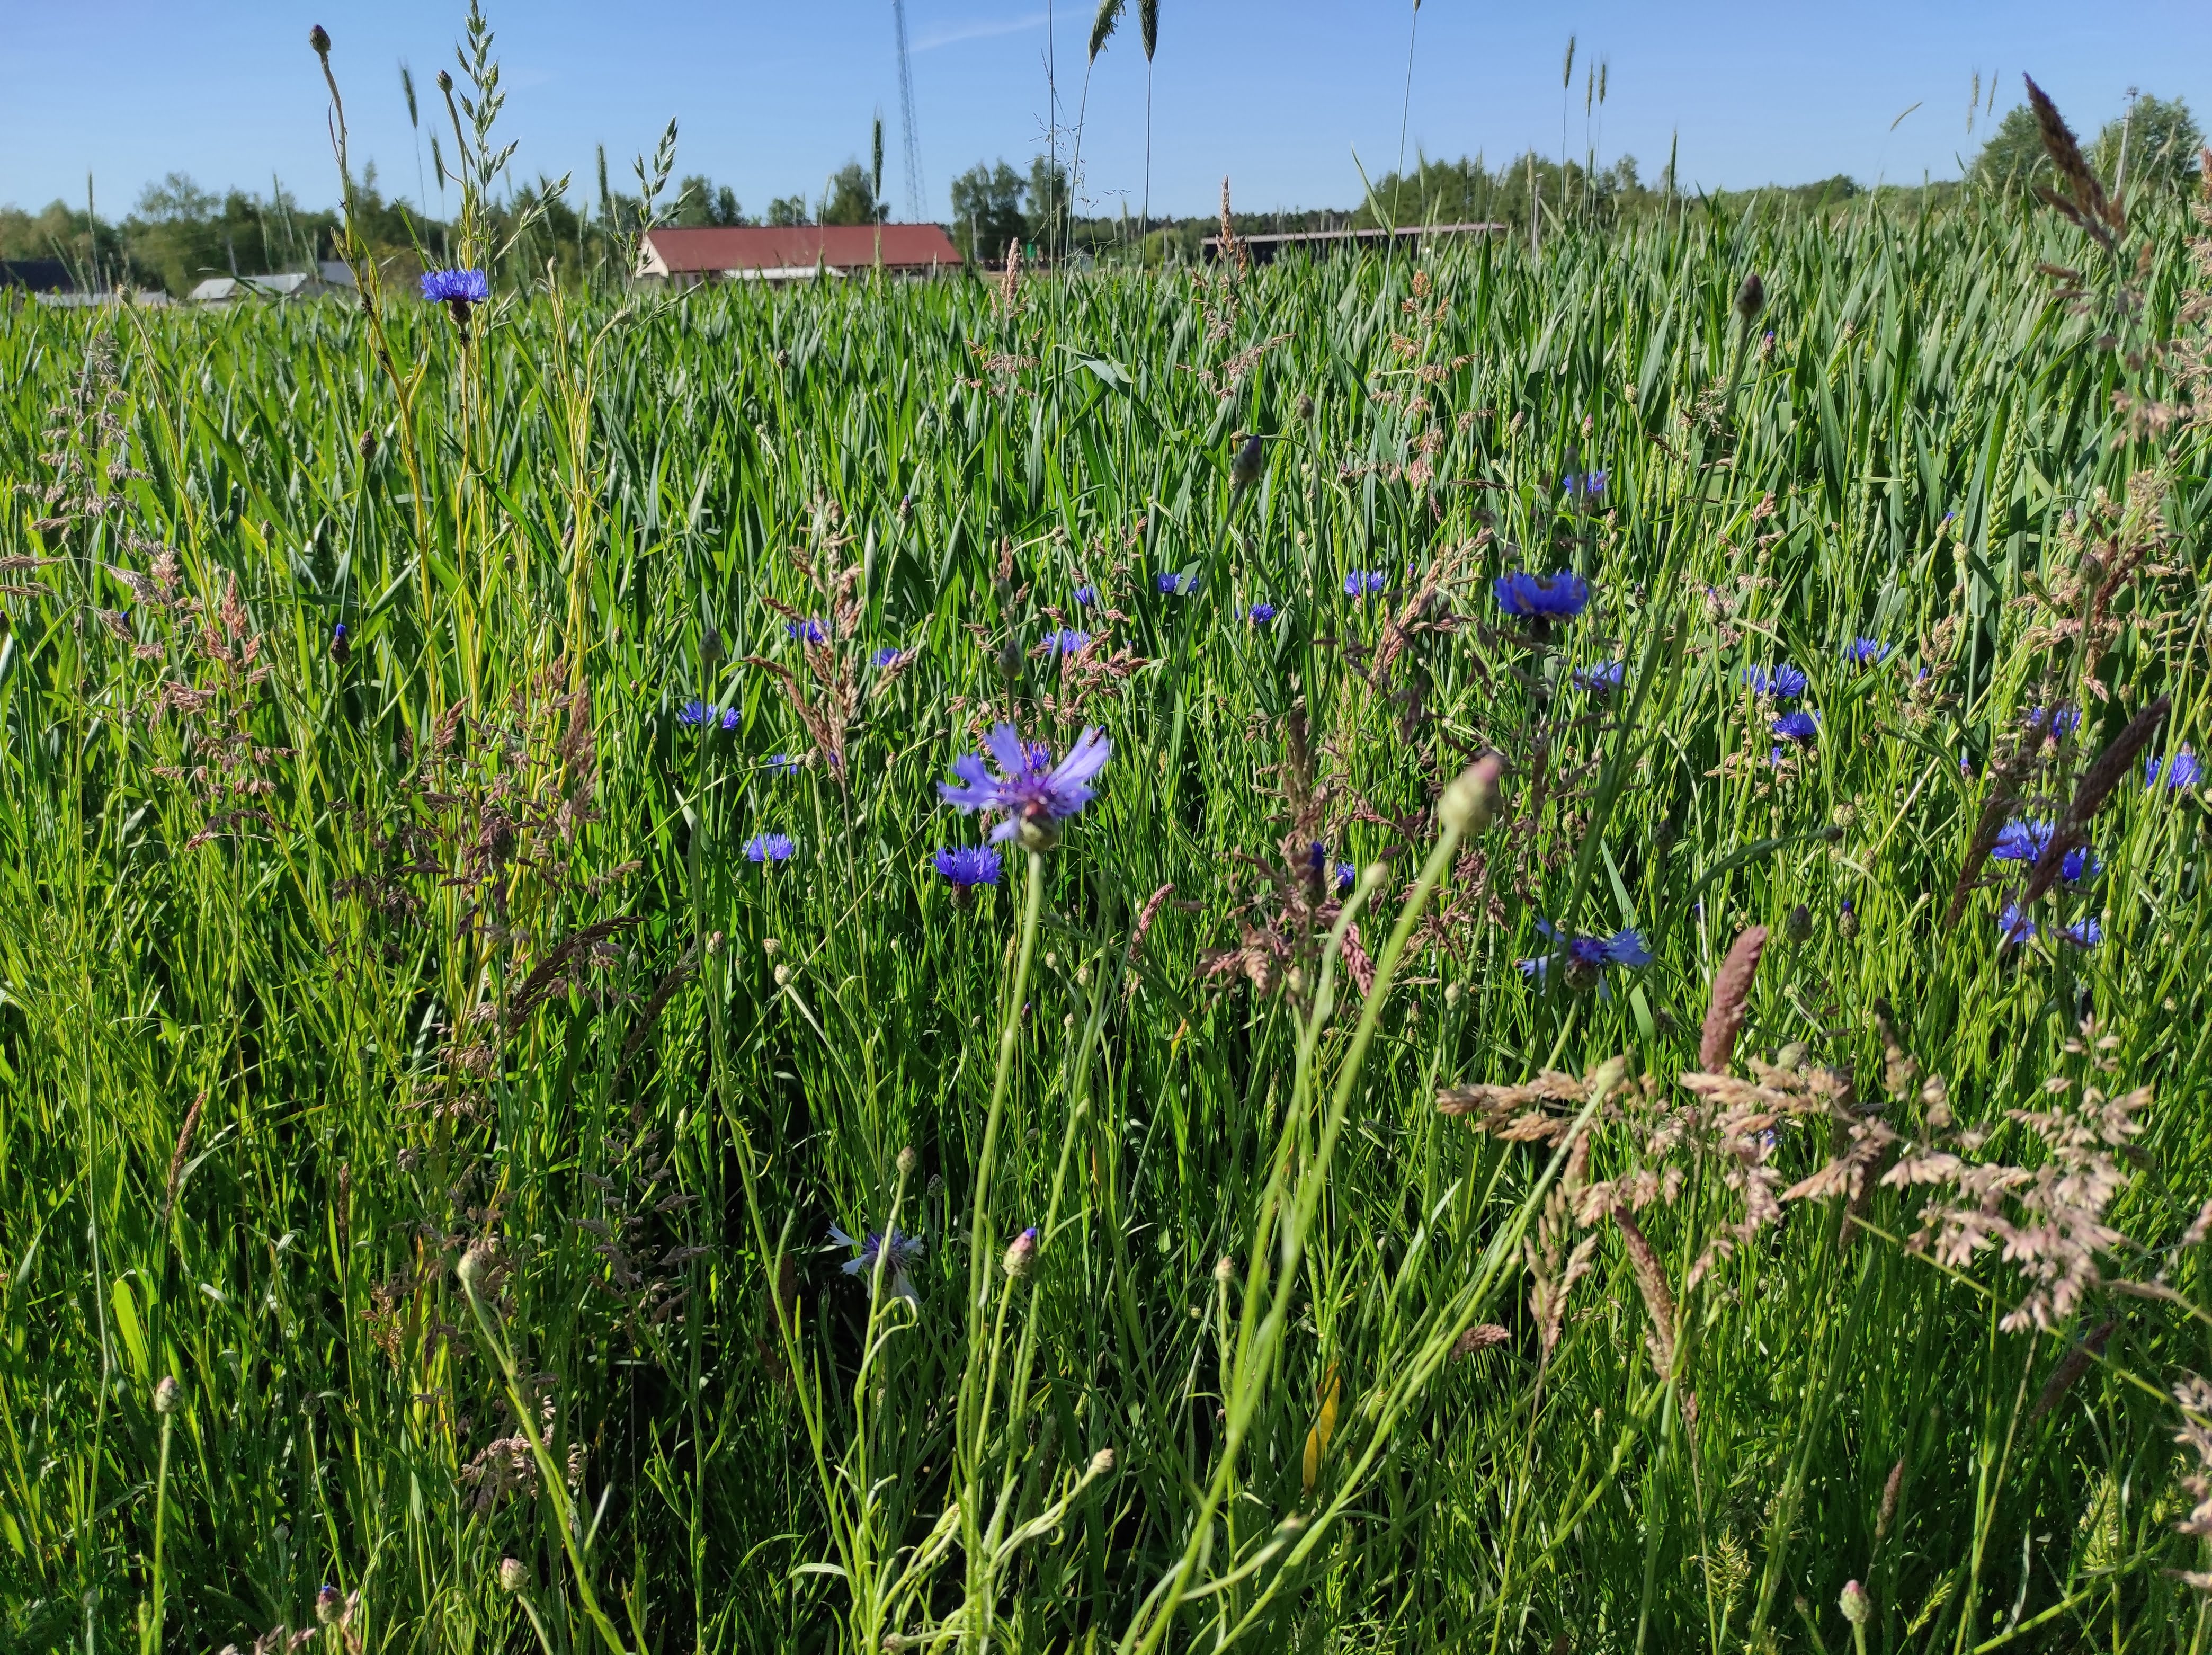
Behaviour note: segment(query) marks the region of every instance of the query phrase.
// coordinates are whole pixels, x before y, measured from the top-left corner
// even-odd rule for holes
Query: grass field
[[[2212,1177],[2204,814],[2206,430],[2142,406],[2184,381],[2206,268],[2179,204],[2144,202],[2111,253],[2047,210],[1665,222],[1394,262],[641,298],[509,294],[470,315],[410,301],[204,314],[0,310],[6,642],[0,652],[0,1646],[12,1649],[726,1650],[2203,1650],[2212,1406],[2203,1235]],[[1014,749],[999,881],[957,889],[935,853],[983,845],[999,816],[940,796],[1002,721],[1061,762],[1094,725],[1111,744],[1086,805]]]

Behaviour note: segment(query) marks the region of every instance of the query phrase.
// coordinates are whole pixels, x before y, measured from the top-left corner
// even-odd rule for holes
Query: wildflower
[[[706,721],[709,716],[708,710],[704,703],[695,698],[686,701],[677,715],[678,723],[687,726],[697,726]]]
[[[1384,591],[1388,585],[1387,573],[1379,570],[1370,571],[1354,570],[1346,575],[1342,587],[1346,596],[1359,598]]]
[[[790,859],[795,851],[794,841],[787,835],[781,833],[756,834],[746,842],[743,849],[747,860],[757,864],[781,863]]]
[[[870,666],[878,669],[886,667],[896,660],[901,652],[895,647],[885,646],[878,648],[870,654]]]
[[[1998,916],[2000,948],[2021,945],[2033,940],[2036,934],[2037,927],[2016,902],[2008,902]]]
[[[795,776],[803,767],[803,762],[798,756],[779,752],[770,756],[767,762],[767,767],[771,774],[780,776]]]
[[[2029,730],[2045,739],[2056,740],[2071,734],[2080,723],[2081,716],[2079,709],[2063,704],[2052,709],[2036,707],[2028,714],[2025,721]]]
[[[343,622],[335,624],[328,650],[333,660],[343,665],[349,656],[350,646],[347,626]]]
[[[1847,897],[1841,903],[1837,917],[1838,932],[1846,941],[1856,938],[1860,929],[1860,923],[1852,901]]]
[[[1880,665],[1891,654],[1891,646],[1875,638],[1863,636],[1855,638],[1843,651],[1844,658],[1853,664],[1863,667]]]
[[[1340,861],[1335,864],[1334,871],[1336,885],[1340,896],[1349,894],[1356,883],[1358,872],[1356,865],[1349,861]]]
[[[742,715],[737,708],[730,708],[722,714],[720,722],[723,731],[733,731],[738,727],[742,721]]]
[[[1583,989],[1595,986],[1603,989],[1601,972],[1607,964],[1637,970],[1650,963],[1652,958],[1638,930],[1627,927],[1607,938],[1580,934],[1565,937],[1552,921],[1540,919],[1535,922],[1538,932],[1560,947],[1557,951],[1565,956],[1568,986]],[[1546,976],[1550,957],[1537,957],[1516,962],[1524,976],[1540,980]]]
[[[908,1272],[908,1265],[920,1260],[925,1250],[923,1238],[891,1229],[887,1235],[870,1231],[863,1240],[857,1240],[832,1223],[828,1234],[832,1244],[856,1249],[858,1255],[840,1267],[847,1275],[872,1275],[880,1256],[891,1270],[891,1293],[913,1304],[918,1304],[918,1297]]]
[[[1573,673],[1571,681],[1575,688],[1587,692],[1601,694],[1609,693],[1620,688],[1625,678],[1625,662],[1613,661],[1577,670]]]
[[[818,618],[808,618],[802,619],[792,619],[786,622],[787,636],[807,644],[822,644],[827,642],[828,634],[823,623]]]
[[[2095,917],[2090,916],[2059,929],[2057,934],[2076,947],[2086,950],[2095,947],[2103,940],[2103,934],[2100,923]]]
[[[2146,757],[2144,777],[2146,786],[2157,786],[2162,772],[2166,788],[2178,790],[2194,788],[2201,776],[2201,765],[2192,749],[2185,746],[2166,761],[2154,755]]]
[[[1590,593],[1587,581],[1570,571],[1562,571],[1547,578],[1520,572],[1496,578],[1492,588],[1500,607],[1510,615],[1541,621],[1569,620],[1579,616],[1589,602]]]
[[[2093,878],[2101,868],[2091,848],[2083,845],[2067,852],[2061,861],[2061,875],[2068,883],[2077,883],[2085,878]]]
[[[1258,433],[1250,433],[1232,461],[1231,478],[1232,490],[1240,493],[1248,489],[1261,476],[1263,453],[1262,439]]]
[[[1777,717],[1771,727],[1774,734],[1800,745],[1809,745],[1816,739],[1819,725],[1818,714],[1804,709],[1797,709]]]
[[[1095,587],[1086,583],[1075,587],[1072,594],[1074,604],[1081,607],[1091,606],[1097,602],[1097,597]]]
[[[940,848],[932,859],[938,872],[951,884],[956,897],[967,898],[978,885],[996,886],[1000,881],[1002,870],[999,852],[986,847]]]
[[[1180,574],[1171,571],[1162,571],[1157,575],[1156,582],[1158,592],[1164,595],[1185,595],[1196,589],[1199,579],[1195,574]]]
[[[314,1611],[318,1623],[326,1626],[338,1624],[344,1614],[345,1605],[343,1597],[332,1584],[325,1583],[319,1589],[315,1602]]]
[[[1063,629],[1048,634],[1044,641],[1048,654],[1072,654],[1082,648],[1091,642],[1091,634],[1079,630]]]
[[[1024,749],[1012,725],[1001,723],[993,728],[988,744],[1002,772],[995,776],[988,771],[981,754],[963,754],[952,766],[960,784],[939,783],[940,796],[963,811],[981,809],[997,812],[1006,818],[990,836],[995,844],[1019,836],[1026,847],[1039,851],[1056,843],[1060,824],[1076,814],[1096,795],[1092,785],[1110,756],[1111,744],[1097,726],[1088,727],[1066,757],[1055,766],[1049,766],[1050,752],[1041,745]]]
[[[427,302],[445,304],[465,338],[471,306],[486,302],[489,297],[489,282],[483,271],[458,269],[425,271],[420,278],[421,296]]]
[[[1247,612],[1248,622],[1254,625],[1263,625],[1273,621],[1278,611],[1276,606],[1265,601],[1254,603]]]
[[[1607,486],[1607,474],[1603,469],[1593,469],[1583,473],[1570,472],[1562,478],[1560,485],[1563,491],[1571,500],[1578,500],[1594,503],[1602,497]]]
[[[1750,666],[1743,670],[1742,680],[1755,694],[1781,700],[1795,699],[1804,693],[1808,681],[1804,672],[1785,662],[1771,667]]]
[[[1039,1230],[1033,1226],[1026,1228],[1015,1238],[1006,1249],[1002,1260],[1002,1266],[1006,1275],[1018,1280],[1028,1275],[1034,1265],[1039,1245]]]
[[[2020,818],[2006,823],[1990,854],[1996,860],[2033,864],[2040,859],[2052,836],[2053,825],[2051,822],[2029,818]]]

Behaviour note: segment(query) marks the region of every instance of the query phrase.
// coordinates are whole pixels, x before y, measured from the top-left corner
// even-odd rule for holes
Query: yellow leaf
[[[1320,1462],[1335,1428],[1342,1388],[1333,1365],[1326,1372],[1321,1385],[1321,1406],[1317,1420],[1310,1431],[1305,1443],[1303,1464],[1303,1492],[1310,1496],[1316,1484]]]

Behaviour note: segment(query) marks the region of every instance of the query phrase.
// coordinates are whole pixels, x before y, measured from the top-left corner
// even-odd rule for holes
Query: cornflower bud
[[[1809,1058],[1809,1049],[1803,1042],[1790,1042],[1783,1046],[1777,1056],[1776,1066],[1783,1070],[1794,1072],[1802,1068]]]
[[[789,965],[778,964],[775,969],[773,976],[775,985],[779,988],[787,986],[791,981],[793,974]]]
[[[477,1296],[488,1281],[492,1270],[493,1256],[492,1249],[481,1241],[471,1245],[465,1252],[457,1267],[457,1277],[464,1291],[472,1299]]]
[[[897,1154],[896,1159],[896,1169],[902,1177],[911,1177],[918,1165],[918,1153],[912,1145],[903,1146]]]
[[[1231,1256],[1224,1254],[1218,1259],[1212,1273],[1215,1281],[1221,1286],[1226,1287],[1233,1281],[1236,1272],[1235,1261]]]
[[[1747,325],[1755,319],[1764,307],[1765,298],[1763,283],[1757,271],[1753,271],[1747,275],[1740,287],[1735,306],[1739,315]]]
[[[1115,1452],[1110,1446],[1100,1449],[1091,1458],[1089,1463],[1087,1474],[1091,1478],[1102,1477],[1109,1474],[1115,1468]]]
[[[441,70],[435,78],[435,82],[441,94],[450,94],[453,88],[453,82],[449,71]]]
[[[515,1557],[508,1556],[501,1559],[497,1570],[497,1580],[501,1590],[510,1594],[519,1593],[527,1583],[527,1572],[524,1564]]]
[[[1838,934],[1846,940],[1856,939],[1859,933],[1860,924],[1852,903],[1847,898],[1842,904],[1838,915],[1837,924]]]
[[[1018,1280],[1028,1275],[1033,1267],[1038,1250],[1038,1231],[1033,1225],[1018,1235],[1006,1249],[1002,1262],[1004,1270],[1010,1278]]]
[[[165,1376],[157,1383],[152,1393],[152,1407],[156,1415],[167,1417],[177,1412],[182,1405],[183,1398],[181,1387],[174,1376]]]
[[[342,1596],[334,1585],[325,1583],[317,1593],[314,1611],[319,1624],[328,1626],[337,1623],[342,1618],[344,1606]]]
[[[1502,796],[1501,780],[1504,761],[1495,753],[1484,755],[1462,772],[1445,791],[1437,806],[1438,820],[1446,827],[1463,833],[1486,831],[1494,818]]]
[[[1839,1599],[1839,1606],[1845,1620],[1855,1628],[1864,1625],[1870,1617],[1872,1606],[1869,1597],[1856,1579],[1847,1580],[1842,1590]]]
[[[1792,944],[1802,944],[1811,937],[1813,928],[1812,917],[1808,906],[1801,903],[1794,907],[1784,919],[1784,932],[1785,939]]]
[[[312,27],[309,34],[309,41],[311,47],[319,57],[326,59],[331,46],[331,38],[323,26],[318,24]]]

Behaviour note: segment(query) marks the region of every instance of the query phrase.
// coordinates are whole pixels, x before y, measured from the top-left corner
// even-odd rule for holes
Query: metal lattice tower
[[[902,154],[908,222],[923,222],[923,202],[926,192],[922,175],[904,4],[904,0],[892,0],[897,51],[902,136]]]

